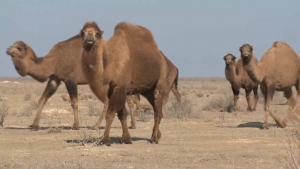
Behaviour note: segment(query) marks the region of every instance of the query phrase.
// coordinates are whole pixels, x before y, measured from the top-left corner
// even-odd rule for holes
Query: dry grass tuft
[[[100,101],[93,101],[89,103],[88,108],[88,115],[91,116],[100,116],[101,114],[102,107],[101,109],[99,102]]]
[[[200,91],[199,91],[195,93],[197,97],[203,97],[204,95],[204,93]]]
[[[181,103],[178,103],[177,99],[175,97],[171,97],[170,100],[171,101],[170,105],[168,105],[164,106],[164,110],[163,110],[165,119],[166,118],[176,118],[180,120],[181,120],[185,119],[190,118],[192,111],[192,107],[191,100],[188,99],[188,97],[182,97]]]
[[[7,104],[6,103],[2,103],[1,107],[0,108],[0,115],[1,119],[0,120],[0,126],[4,127],[3,126],[4,121],[8,114],[8,110],[9,108]]]
[[[233,109],[233,100],[231,95],[225,93],[225,94],[219,97],[212,99],[209,104],[204,107],[203,106],[203,110],[208,111],[214,110],[218,110],[224,112],[231,112]]]
[[[36,110],[38,107],[38,101],[35,99],[31,99],[29,103],[32,109],[32,110]]]

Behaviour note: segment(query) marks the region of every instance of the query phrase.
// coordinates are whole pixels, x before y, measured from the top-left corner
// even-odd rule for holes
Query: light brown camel
[[[80,59],[83,48],[82,45],[83,41],[79,35],[77,35],[65,41],[60,42],[55,45],[45,57],[40,57],[38,58],[33,50],[30,46],[21,41],[15,43],[7,49],[7,54],[11,56],[16,70],[22,76],[28,75],[40,82],[44,82],[49,79],[47,86],[43,93],[38,102],[38,107],[36,115],[32,125],[29,126],[32,128],[38,128],[39,122],[43,108],[48,99],[55,93],[62,80],[65,84],[67,89],[71,100],[71,105],[73,109],[74,113],[74,122],[72,128],[75,129],[79,129],[78,108],[78,102],[77,85],[82,85],[87,84],[87,80],[84,75],[80,65],[81,64]],[[105,113],[107,107],[105,104],[103,112]],[[128,100],[130,100],[132,96],[128,96]],[[133,125],[132,128],[136,128]]]
[[[258,83],[254,83],[250,78],[245,70],[244,71],[242,60],[240,57],[237,62],[235,61],[236,57],[230,53],[223,57],[226,65],[225,69],[225,73],[226,79],[230,82],[234,97],[234,104],[233,106],[235,110],[237,108],[236,104],[238,100],[240,91],[240,87],[241,88],[245,89],[247,103],[248,105],[247,111],[255,111],[256,109],[257,104],[259,96],[258,95]],[[253,88],[254,98],[255,98],[254,103],[253,109],[252,110],[250,99],[250,94],[252,90]],[[258,62],[256,59],[256,63]]]
[[[255,82],[260,83],[260,87],[265,99],[265,105],[264,107],[266,114],[265,120],[262,128],[269,129],[268,118],[271,115],[276,122],[280,127],[286,127],[286,120],[281,120],[273,115],[270,109],[270,105],[274,95],[275,91],[283,91],[285,96],[293,108],[297,104],[292,94],[292,86],[295,86],[299,95],[299,85],[300,61],[299,57],[293,49],[289,45],[284,42],[275,42],[272,47],[265,52],[262,57],[259,63],[256,63],[254,54],[253,53],[253,47],[248,44],[244,44],[244,45],[240,47],[241,56],[243,61],[244,68],[248,74],[251,79]]]
[[[95,94],[100,100],[104,100],[108,96],[109,102],[106,117],[106,125],[103,138],[99,144],[110,145],[110,137],[109,135],[112,122],[117,112],[122,125],[123,133],[121,143],[131,144],[131,137],[128,131],[127,124],[127,112],[125,108],[126,95],[139,93],[145,96],[154,109],[154,127],[150,143],[157,143],[161,137],[161,133],[159,129],[160,122],[163,116],[162,111],[163,104],[166,100],[173,85],[177,88],[176,83],[167,84],[167,70],[168,68],[166,60],[160,52],[151,32],[144,27],[124,22],[120,23],[115,27],[114,34],[106,43],[102,37],[103,33],[95,22],[87,22],[82,29],[80,33],[84,41],[84,49],[82,57],[82,66],[89,82],[90,87]]]

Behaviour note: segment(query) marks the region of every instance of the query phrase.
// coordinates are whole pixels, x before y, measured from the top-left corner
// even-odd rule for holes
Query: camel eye
[[[18,50],[21,51],[22,51],[22,48],[21,47],[17,47]]]
[[[97,38],[100,38],[101,36],[99,32],[97,32],[96,35]]]

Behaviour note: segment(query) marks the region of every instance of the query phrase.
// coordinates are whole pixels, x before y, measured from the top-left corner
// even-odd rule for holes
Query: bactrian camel
[[[242,60],[240,57],[237,62],[235,61],[236,57],[230,53],[223,57],[226,65],[225,69],[225,73],[226,79],[230,82],[234,97],[234,101],[233,108],[236,109],[237,107],[237,103],[239,96],[241,86],[244,90],[245,88],[246,98],[248,106],[247,110],[250,111],[255,111],[256,109],[257,104],[259,96],[258,95],[258,86],[259,84],[252,81],[245,70],[244,71]],[[253,89],[254,97],[254,105],[252,109],[250,99],[250,94]],[[257,59],[256,62],[258,62]]]
[[[284,42],[275,42],[271,48],[265,51],[259,63],[257,63],[255,57],[253,53],[253,48],[250,44],[245,44],[240,47],[240,51],[243,62],[244,68],[248,74],[251,79],[255,82],[260,84],[261,92],[263,93],[265,102],[264,107],[266,115],[262,128],[269,129],[268,118],[271,115],[276,122],[280,127],[285,127],[287,121],[279,119],[273,115],[270,109],[271,102],[273,98],[275,91],[283,91],[285,96],[288,100],[292,108],[297,104],[292,94],[292,86],[295,86],[299,95],[299,86],[300,61],[299,57],[293,49],[289,45]]]
[[[144,27],[124,22],[120,23],[115,27],[113,36],[106,42],[102,36],[103,33],[95,22],[87,22],[83,27],[80,33],[84,41],[84,50],[82,56],[82,67],[88,80],[91,89],[100,100],[108,99],[109,104],[106,115],[106,125],[103,138],[100,142],[100,144],[110,145],[110,137],[109,135],[112,122],[116,113],[118,113],[118,117],[122,125],[123,133],[121,143],[131,144],[131,137],[128,131],[127,124],[127,112],[125,108],[126,95],[139,93],[145,97],[154,108],[154,126],[151,138],[149,143],[157,143],[161,137],[161,133],[159,129],[159,125],[163,116],[162,109],[163,104],[167,101],[169,93],[172,88],[177,89],[177,84],[178,74],[170,74],[168,78],[168,65],[166,60],[159,50],[151,32]]]
[[[11,56],[14,66],[18,73],[22,76],[28,75],[40,82],[44,82],[49,79],[47,86],[43,93],[38,102],[38,106],[36,115],[32,125],[29,126],[32,128],[38,128],[42,110],[44,106],[47,101],[56,91],[62,80],[64,82],[70,97],[71,101],[71,105],[73,109],[74,115],[74,122],[72,128],[75,129],[79,129],[78,102],[77,85],[82,85],[87,84],[87,80],[84,75],[80,65],[81,64],[80,59],[83,49],[82,45],[83,41],[79,35],[77,35],[67,40],[60,42],[55,45],[46,56],[42,57],[37,57],[32,48],[28,45],[21,41],[15,42],[13,46],[10,46],[7,50],[7,54]],[[131,116],[133,126],[130,128],[136,128],[134,115]],[[106,112],[107,105],[105,103],[103,112]],[[130,111],[134,105],[129,103]],[[129,101],[131,100],[131,96],[127,96]]]

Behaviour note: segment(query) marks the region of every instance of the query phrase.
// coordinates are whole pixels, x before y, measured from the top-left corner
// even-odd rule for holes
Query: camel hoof
[[[110,140],[102,139],[99,143],[100,146],[111,146]]]
[[[252,108],[247,108],[247,111],[252,112],[253,111]]]
[[[256,108],[253,108],[253,111],[256,111]]]
[[[158,141],[155,141],[151,140],[147,142],[150,144],[158,144]]]
[[[71,127],[71,130],[79,130],[80,129],[79,125],[72,124],[74,125]]]
[[[99,127],[94,125],[95,126],[93,126],[89,129],[94,130],[100,129],[99,128]]]
[[[131,126],[127,128],[131,129],[136,129],[136,127],[134,126]]]
[[[33,124],[29,126],[29,128],[36,129],[40,128],[38,127],[40,126],[36,125]]]
[[[264,123],[261,128],[262,130],[266,130],[269,129],[269,125],[265,123]]]
[[[132,143],[131,139],[127,140],[121,140],[120,139],[119,144],[132,144]]]

